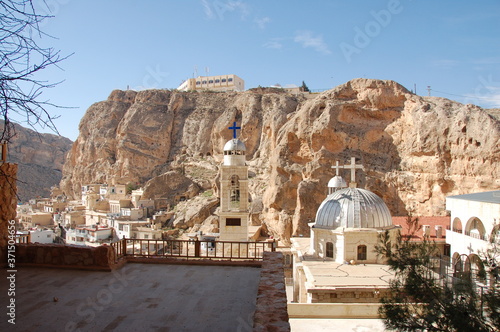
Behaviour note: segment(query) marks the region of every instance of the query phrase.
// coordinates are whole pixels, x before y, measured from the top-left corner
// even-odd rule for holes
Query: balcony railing
[[[477,232],[465,231],[464,234],[468,236],[473,237],[473,238],[482,240],[486,241],[488,240],[488,236],[484,234],[478,233]]]
[[[27,234],[17,235],[15,239],[16,242],[14,243],[31,243],[31,237],[29,233]]]
[[[160,240],[138,239],[123,239],[110,245],[114,248],[118,259],[123,257],[162,258],[205,259],[216,260],[252,260],[250,261],[262,260],[263,252],[268,251],[275,251],[275,242],[242,242],[220,241],[204,241],[182,240]]]

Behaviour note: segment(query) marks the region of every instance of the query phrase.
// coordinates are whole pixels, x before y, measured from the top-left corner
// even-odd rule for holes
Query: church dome
[[[326,229],[349,228],[384,228],[393,226],[391,214],[388,208],[381,198],[372,192],[364,189],[356,188],[346,188],[337,191],[329,195],[321,204],[317,211],[315,223],[314,227]]]
[[[335,176],[329,180],[328,185],[329,188],[346,188],[347,186],[347,185],[345,181],[342,177],[337,175],[338,176]]]
[[[233,138],[224,145],[224,150],[225,152],[234,151],[246,151],[246,147],[244,143],[238,139]]]

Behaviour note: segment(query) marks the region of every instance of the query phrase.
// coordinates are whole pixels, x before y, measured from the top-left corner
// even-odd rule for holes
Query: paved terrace
[[[3,290],[7,290],[6,269],[3,270],[0,285],[2,292],[0,299],[1,314],[0,331],[178,331],[252,331],[252,326],[261,269],[252,267],[147,264],[129,263],[121,269],[111,272],[101,272],[30,267],[18,268],[16,275],[16,326],[8,325],[6,316],[7,297]]]

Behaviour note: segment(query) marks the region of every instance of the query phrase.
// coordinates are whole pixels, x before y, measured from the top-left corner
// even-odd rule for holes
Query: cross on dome
[[[233,130],[233,139],[236,139],[237,137],[237,130],[240,129],[241,129],[241,127],[237,127],[237,123],[235,122],[234,122],[232,127],[230,127],[227,129]]]
[[[355,157],[351,157],[351,164],[349,165],[344,165],[343,168],[346,169],[351,169],[351,182],[355,183],[355,171],[356,169],[360,169],[364,170],[364,169],[363,165],[356,165],[355,162]]]
[[[339,174],[339,170],[342,169],[350,169],[351,171],[351,179],[350,183],[354,185],[355,185],[356,182],[355,177],[355,173],[356,169],[359,169],[364,170],[364,169],[363,165],[356,165],[355,161],[356,163],[355,157],[351,157],[351,164],[349,165],[342,165],[344,166],[339,165],[339,161],[336,161],[336,165],[330,167],[333,168],[336,170],[336,176],[340,175]]]

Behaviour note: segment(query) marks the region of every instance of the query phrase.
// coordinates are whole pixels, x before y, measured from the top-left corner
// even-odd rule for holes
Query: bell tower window
[[[240,205],[240,183],[239,178],[237,175],[233,175],[232,177],[231,175],[230,194],[230,208],[233,209],[239,209]]]

